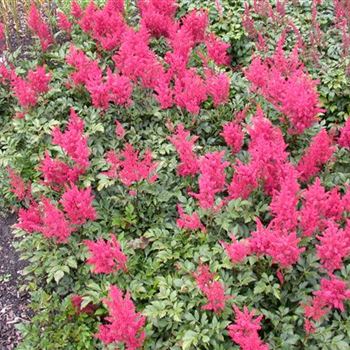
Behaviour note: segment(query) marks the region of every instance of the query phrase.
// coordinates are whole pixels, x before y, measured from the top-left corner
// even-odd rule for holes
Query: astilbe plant
[[[332,309],[338,309],[341,311],[345,310],[344,302],[350,298],[350,290],[347,289],[346,282],[339,279],[340,278],[333,277],[330,279],[321,279],[321,286],[319,290],[313,292],[314,296],[312,299],[311,304],[304,305],[304,311],[306,319],[305,322],[305,328],[308,333],[313,333],[315,330],[315,324],[311,321],[318,321],[326,314]]]
[[[70,111],[70,116],[66,131],[62,133],[59,128],[55,128],[52,133],[52,143],[60,146],[67,154],[76,164],[81,170],[83,173],[89,166],[89,159],[90,151],[87,144],[87,138],[84,134],[84,122],[76,113],[72,107]]]
[[[135,307],[128,291],[123,298],[123,292],[116,286],[112,285],[110,288],[108,298],[104,300],[104,302],[108,308],[109,312],[109,316],[105,318],[108,323],[104,325],[100,325],[97,337],[107,344],[116,343],[120,343],[124,344],[127,350],[136,350],[141,348],[144,342],[145,336],[145,332],[142,330],[146,321],[145,317],[135,311]]]
[[[342,147],[349,149],[350,149],[350,118],[348,118],[341,130],[340,136],[338,140],[338,144]]]
[[[201,222],[198,213],[194,213],[190,215],[185,213],[182,207],[178,203],[177,208],[177,209],[179,216],[179,217],[176,222],[178,227],[181,229],[192,230],[201,230],[202,232],[206,231],[205,227]]]
[[[234,343],[238,344],[242,350],[268,350],[269,346],[262,341],[259,336],[258,332],[261,328],[261,324],[262,316],[255,317],[254,311],[250,312],[249,311],[246,306],[244,308],[242,312],[237,306],[233,306],[234,311],[236,316],[236,319],[234,324],[229,325],[228,330],[229,335]]]
[[[247,198],[253,190],[257,189],[260,180],[266,193],[270,194],[275,190],[279,188],[281,178],[283,178],[284,170],[288,162],[286,149],[287,145],[285,144],[281,130],[273,125],[267,118],[265,118],[261,109],[259,109],[254,117],[252,121],[252,125],[248,130],[251,139],[248,148],[248,152],[250,156],[250,161],[247,165],[238,161],[234,167],[235,170],[234,175],[228,189],[231,198],[239,198],[237,197]]]
[[[140,181],[145,180],[151,183],[157,180],[156,170],[158,165],[152,161],[152,155],[150,150],[145,151],[142,158],[139,156],[139,152],[135,150],[131,144],[126,144],[124,150],[118,153],[112,150],[106,154],[106,160],[110,165],[110,169],[106,172],[104,174],[111,178],[118,178],[124,185],[129,186]]]
[[[306,181],[319,172],[321,167],[328,162],[332,155],[335,149],[332,144],[332,140],[325,129],[322,129],[312,140],[309,146],[300,160],[297,168],[301,175],[301,180]]]
[[[177,166],[177,171],[180,176],[189,176],[196,175],[199,170],[199,162],[197,157],[193,150],[195,143],[198,138],[197,136],[190,137],[190,132],[185,130],[183,124],[179,124],[176,129],[175,133],[169,138],[170,142],[174,145],[179,156],[181,163]]]
[[[227,123],[223,125],[223,130],[221,134],[220,134],[224,139],[226,143],[231,149],[233,154],[238,153],[241,149],[243,144],[244,138],[244,134],[241,127],[236,121],[232,121]]]
[[[206,297],[208,302],[201,308],[204,310],[211,310],[216,313],[220,313],[224,310],[226,301],[231,296],[225,295],[225,291],[222,282],[214,280],[215,274],[211,273],[208,265],[201,264],[193,275],[196,280],[197,286]]]
[[[19,201],[21,201],[27,198],[31,198],[31,185],[26,183],[25,182],[21,177],[21,176],[14,171],[11,167],[8,167],[7,169],[10,182],[11,192],[16,196]]]
[[[101,10],[92,1],[83,11],[74,4],[72,10],[73,17],[77,18],[79,26],[93,38],[106,50],[114,50],[113,60],[115,64],[115,71],[104,74],[96,61],[89,60],[82,51],[72,49],[67,58],[67,62],[77,70],[71,75],[75,84],[83,84],[90,93],[94,106],[98,108],[107,109],[110,103],[125,105],[131,104],[132,84],[139,84],[154,91],[155,97],[163,108],[170,108],[175,104],[194,114],[198,114],[202,103],[211,95],[215,106],[225,103],[228,99],[229,87],[229,79],[225,73],[207,69],[206,75],[201,74],[198,69],[190,65],[190,58],[193,51],[201,44],[205,44],[207,51],[207,56],[219,65],[225,65],[229,63],[227,52],[228,45],[223,42],[211,33],[207,33],[208,21],[208,15],[205,11],[195,10],[183,17],[180,21],[175,19],[176,5],[174,1],[161,2],[153,0],[138,2],[141,17],[138,31],[128,25],[124,17],[123,3],[109,0]],[[163,57],[159,57],[150,47],[150,41],[152,37],[164,37],[170,48]]]
[[[80,189],[74,184],[65,191],[61,198],[60,203],[62,204],[63,208],[72,224],[79,225],[83,225],[86,221],[90,220],[92,221],[96,220],[96,212],[92,205],[93,197],[90,187],[84,189]]]
[[[89,250],[90,256],[87,260],[87,264],[92,265],[94,273],[98,273],[109,274],[121,270],[126,271],[127,256],[122,252],[120,243],[117,240],[113,234],[110,235],[110,240],[106,241],[100,237],[96,242],[87,240],[83,241]]]
[[[39,11],[35,5],[36,4],[32,3],[29,14],[28,19],[28,24],[29,28],[33,31],[38,38],[39,38],[41,45],[43,51],[46,51],[48,48],[53,42],[53,38],[49,27],[44,21],[41,16]]]
[[[316,90],[317,81],[312,80],[310,76],[306,73],[303,65],[298,56],[298,46],[295,46],[291,54],[288,57],[282,48],[285,42],[285,32],[281,38],[273,56],[264,60],[258,56],[254,58],[251,64],[245,73],[246,77],[251,81],[253,90],[261,94],[280,112],[288,118],[290,126],[290,132],[300,134],[306,129],[310,127],[316,122],[318,114],[324,111],[320,106],[319,96]]]
[[[213,153],[208,153],[201,157],[199,161],[199,170],[200,174],[198,182],[199,188],[199,193],[190,192],[190,194],[198,200],[201,208],[206,209],[214,208],[215,202],[215,196],[224,190],[226,183],[226,178],[225,169],[229,164],[229,162],[223,160],[224,152],[215,152]]]
[[[293,140],[299,141],[299,135],[317,122],[317,115],[322,112],[316,87],[318,83],[307,72],[299,57],[301,38],[288,56],[284,48],[286,35],[284,31],[273,56],[265,58],[256,55],[244,75],[251,81],[253,90],[270,102],[281,115],[279,122],[269,120],[259,106],[251,119],[245,117],[246,109],[233,120],[223,125],[222,136],[225,141],[214,142],[200,155],[201,147],[196,147],[198,136],[190,135],[202,133],[201,117],[193,118],[191,134],[180,122],[167,140],[175,147],[180,161],[177,168],[178,181],[192,181],[188,194],[195,198],[195,208],[177,206],[178,215],[175,220],[175,205],[169,210],[174,230],[170,243],[176,247],[179,231],[186,230],[181,239],[197,239],[199,252],[210,255],[210,266],[221,267],[212,255],[226,253],[235,269],[252,268],[257,277],[263,265],[275,272],[281,283],[292,283],[289,275],[284,282],[282,273],[298,273],[300,260],[314,254],[320,288],[313,292],[313,298],[304,306],[305,330],[310,333],[315,330],[314,321],[319,321],[332,309],[345,310],[345,302],[350,296],[346,282],[336,276],[350,254],[350,226],[347,213],[350,209],[350,190],[336,187],[326,189],[318,177],[324,166],[328,164],[336,150],[331,136],[323,129],[314,137],[297,164]],[[162,109],[179,107],[192,114],[199,114],[204,103],[214,109],[228,101],[231,81],[224,70],[230,64],[229,45],[208,31],[209,13],[203,10],[194,10],[180,18],[176,17],[177,5],[173,0],[142,0],[137,3],[141,21],[134,27],[122,0],[109,0],[100,9],[92,0],[84,10],[76,1],[72,1],[72,19],[62,13],[58,13],[58,26],[69,34],[81,29],[94,40],[98,53],[95,57],[72,43],[66,56],[72,96],[86,89],[91,99],[91,105],[105,116],[116,109],[118,119],[125,109],[137,103],[136,93],[142,88],[153,94]],[[71,235],[78,240],[81,226],[100,217],[92,202],[101,200],[93,191],[95,184],[90,162],[89,140],[84,132],[85,124],[72,107],[65,131],[56,126],[52,132],[52,144],[62,149],[56,154],[57,147],[45,151],[38,168],[42,178],[32,187],[18,176],[26,172],[9,169],[11,189],[25,207],[20,209],[18,227],[31,234],[38,233],[59,243],[68,243]],[[130,122],[125,114],[121,122],[115,119],[115,128],[103,128],[112,131],[120,148],[104,155],[109,168],[104,174],[119,181],[130,189],[129,193],[134,196],[141,180],[152,184],[158,177],[158,166],[148,148],[139,153],[133,140],[133,129],[123,129]],[[146,340],[145,317],[138,313],[129,293],[124,294],[117,286],[112,285],[104,302],[110,314],[102,320],[97,337],[106,344],[117,343],[127,349],[142,349]],[[81,244],[87,251],[86,263],[94,274],[119,274],[121,283],[137,286],[138,278],[130,279],[146,271],[123,252],[121,243],[112,233],[109,239],[91,236]],[[48,92],[51,75],[44,66],[39,66],[24,77],[17,76],[13,68],[2,64],[0,71],[2,85],[10,84],[19,104],[25,111],[37,105],[39,96]],[[247,232],[233,231],[230,244],[224,241],[214,249],[208,245],[227,229],[226,222],[212,235],[215,225],[228,214],[230,200],[246,199],[253,204],[256,198],[265,205],[254,212],[256,227],[247,220]],[[244,350],[266,350],[270,347],[260,338],[262,316],[257,317],[245,307],[241,310],[234,306],[235,322],[228,327],[228,336]],[[206,301],[201,310],[214,312],[216,318],[225,317],[227,300],[232,297],[225,294],[225,284],[210,269],[209,265],[200,264],[193,276]],[[45,24],[36,8],[32,6],[29,18],[29,25],[39,38],[44,52],[53,42],[49,27]],[[285,3],[277,2],[274,9],[267,0],[254,1],[253,9],[261,16],[277,22],[285,15]],[[248,4],[245,8],[244,25],[258,41],[258,45],[266,54],[269,42],[255,29]],[[151,236],[154,228],[139,211],[135,219],[139,226],[126,234],[144,233]],[[151,293],[146,295],[143,286],[135,294],[143,306],[153,298],[160,282],[156,278]],[[88,313],[90,318],[96,307],[82,308],[82,295],[73,295],[72,301],[77,314]],[[349,148],[349,124],[347,120],[337,141],[340,147]],[[142,209],[142,195],[122,200],[133,202],[128,208]],[[151,338],[158,337],[158,329],[163,330],[161,323],[153,319]],[[154,253],[161,241],[151,242],[151,249],[144,249],[144,258]],[[155,265],[162,273],[168,264],[160,264],[154,259]],[[164,50],[154,50],[156,41],[164,43]],[[245,285],[237,303],[247,298]],[[164,225],[167,230],[171,224],[164,214]],[[135,246],[146,237],[140,236],[132,242]],[[176,273],[181,273],[181,264],[175,261]],[[105,282],[118,276],[100,276]],[[174,337],[176,331],[167,324],[167,329]],[[197,236],[187,231],[206,232]],[[131,121],[137,130],[138,120]],[[297,28],[290,24],[298,38]],[[97,159],[91,159],[95,168]],[[91,185],[82,186],[82,180]],[[156,258],[162,259],[162,251]],[[246,300],[254,304],[255,299]]]
[[[51,74],[46,72],[45,67],[41,66],[37,66],[35,70],[30,70],[27,75],[26,79],[23,78],[17,75],[14,70],[11,73],[11,85],[12,91],[21,107],[25,109],[33,107],[37,104],[39,96],[48,92],[49,90],[49,85],[51,78]]]

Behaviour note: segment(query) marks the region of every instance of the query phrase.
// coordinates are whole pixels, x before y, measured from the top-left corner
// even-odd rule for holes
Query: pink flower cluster
[[[343,266],[343,259],[349,256],[350,252],[350,238],[349,225],[346,230],[341,229],[332,221],[327,222],[327,227],[322,233],[322,235],[316,236],[320,242],[320,244],[316,246],[317,250],[317,255],[320,259],[322,265],[329,275],[333,274],[334,270],[341,269]]]
[[[300,160],[297,169],[300,173],[300,177],[302,181],[306,181],[318,173],[323,165],[327,163],[330,159],[335,149],[332,145],[332,141],[325,129],[322,129],[312,140],[309,146]]]
[[[11,167],[7,167],[8,175],[10,180],[10,184],[11,188],[10,191],[21,201],[27,198],[30,199],[31,197],[31,185],[24,182],[20,175],[15,172]]]
[[[72,24],[67,17],[63,12],[59,11],[57,14],[57,19],[58,25],[60,30],[65,31],[69,36],[71,33],[73,25]]]
[[[252,121],[252,125],[248,130],[251,139],[248,148],[248,152],[251,158],[249,164],[244,164],[238,161],[234,167],[235,172],[228,190],[231,199],[240,197],[247,198],[253,190],[259,186],[260,181],[263,185],[264,189],[267,194],[271,194],[275,190],[279,188],[281,180],[284,176],[285,169],[288,164],[287,158],[288,154],[285,150],[287,146],[284,141],[281,130],[273,125],[268,119],[264,117],[262,110],[259,108]]]
[[[141,314],[135,311],[135,307],[128,291],[123,298],[123,292],[113,285],[110,288],[108,298],[103,301],[109,309],[109,315],[105,320],[109,323],[99,326],[99,330],[97,337],[105,343],[110,344],[116,342],[125,344],[126,350],[136,350],[142,347],[145,339],[145,332],[141,329],[144,327],[146,320]]]
[[[72,76],[74,83],[83,83],[91,95],[94,105],[99,108],[107,109],[110,101],[119,104],[130,104],[133,87],[131,82],[153,90],[158,101],[162,108],[169,108],[175,105],[185,109],[194,114],[198,114],[202,103],[211,97],[215,106],[226,102],[228,98],[230,81],[227,75],[223,73],[217,73],[207,67],[207,59],[203,57],[205,68],[205,75],[190,65],[190,58],[192,53],[198,45],[205,44],[208,58],[218,65],[224,65],[229,64],[229,58],[227,54],[228,44],[223,42],[213,34],[207,34],[208,18],[207,11],[194,10],[179,20],[175,20],[176,4],[174,0],[161,1],[157,0],[144,0],[137,2],[141,17],[140,26],[138,31],[128,25],[124,18],[124,8],[123,1],[109,0],[103,8],[99,9],[92,0],[84,11],[74,1],[72,5],[72,13],[83,30],[88,33],[106,50],[111,50],[115,51],[113,58],[116,68],[115,72],[107,72],[107,76],[103,78],[103,74],[96,61],[92,61],[86,58],[82,52],[76,50],[71,51],[67,58],[67,62],[77,70]],[[150,41],[151,37],[164,37],[170,49],[163,57],[159,57],[150,47]]]
[[[260,324],[262,317],[262,315],[255,318],[253,317],[255,316],[254,311],[250,312],[249,311],[246,306],[244,308],[242,312],[237,306],[233,306],[234,311],[236,315],[235,323],[228,326],[228,331],[229,335],[234,343],[238,344],[242,350],[268,350],[269,348],[268,344],[263,343],[258,333],[261,328]]]
[[[228,123],[224,124],[223,128],[223,132],[220,134],[224,139],[226,143],[231,149],[233,154],[238,153],[241,149],[243,145],[244,135],[241,126],[235,121],[233,121]]]
[[[135,150],[131,144],[126,144],[124,150],[118,153],[112,150],[107,153],[106,158],[107,162],[111,165],[110,169],[106,172],[104,174],[111,178],[118,178],[124,185],[129,186],[137,182],[144,180],[146,180],[151,183],[157,180],[156,168],[159,164],[152,162],[152,155],[150,150],[146,150],[142,158],[139,156],[139,152]]]
[[[124,75],[120,75],[119,73],[113,73],[109,68],[105,76],[99,66],[98,61],[92,60],[85,55],[83,51],[77,49],[72,45],[66,59],[67,63],[73,66],[76,71],[70,75],[75,84],[83,84],[90,94],[94,106],[105,110],[109,108],[109,104],[112,103],[119,105],[129,105],[131,101],[132,87],[130,79]]]
[[[42,49],[44,52],[48,49],[49,45],[53,43],[53,38],[49,27],[43,20],[37,8],[34,3],[32,3],[29,14],[28,19],[28,25],[30,29],[34,32],[39,39],[41,44]]]
[[[73,108],[71,108],[67,130],[63,134],[58,127],[52,131],[52,142],[60,146],[64,150],[74,163],[73,168],[64,162],[57,159],[52,159],[47,150],[45,153],[45,158],[41,161],[40,169],[43,174],[44,180],[45,183],[52,186],[61,186],[67,183],[77,181],[80,175],[84,174],[89,165],[89,159],[90,151],[87,144],[87,138],[83,135],[84,124],[83,120],[79,118]]]
[[[84,127],[84,123],[76,114],[72,108],[70,118],[66,132],[62,133],[59,129],[55,129],[52,134],[53,138],[53,142],[59,145],[63,148],[76,164],[73,168],[69,167],[66,163],[57,159],[52,159],[46,151],[44,159],[40,165],[40,169],[43,173],[44,179],[44,183],[59,191],[60,191],[65,184],[65,191],[58,203],[62,206],[63,210],[53,203],[50,199],[43,197],[39,203],[32,199],[32,202],[28,209],[20,209],[18,227],[30,233],[39,232],[48,238],[54,238],[61,243],[67,242],[72,232],[87,221],[96,219],[96,212],[92,205],[93,197],[90,188],[80,189],[73,183],[78,180],[79,175],[85,172],[89,164],[89,150],[87,144],[87,138],[83,135]],[[66,185],[70,182],[70,186]]]
[[[97,242],[87,240],[83,243],[88,247],[90,253],[90,257],[88,258],[87,263],[94,266],[93,272],[98,273],[109,274],[117,271],[122,270],[126,271],[126,265],[127,259],[126,255],[122,252],[120,243],[117,240],[115,236],[111,233],[111,240],[106,241],[101,238],[98,239]]]
[[[176,129],[176,131],[169,139],[176,149],[180,159],[180,163],[177,168],[178,174],[181,176],[192,176],[197,174],[199,170],[199,162],[197,157],[193,150],[195,143],[198,138],[197,136],[190,137],[190,132],[185,130],[183,124],[179,124]]]
[[[332,279],[321,279],[321,287],[318,291],[313,292],[314,296],[310,305],[304,305],[304,312],[306,319],[305,326],[306,332],[311,333],[315,331],[315,327],[311,320],[318,321],[326,314],[332,309],[337,309],[341,311],[341,312],[345,311],[344,302],[350,299],[350,291],[347,287],[345,282],[335,277],[330,278]]]
[[[246,77],[252,84],[253,89],[260,93],[280,112],[289,118],[290,126],[290,132],[300,134],[307,128],[313,125],[316,120],[317,115],[324,111],[320,107],[319,97],[316,90],[317,82],[311,79],[305,71],[303,66],[299,59],[296,46],[288,58],[282,49],[285,41],[285,33],[284,33],[273,56],[264,60],[260,57],[255,57],[250,66],[245,73]]]
[[[341,128],[341,133],[339,138],[338,140],[338,144],[342,147],[349,149],[350,149],[350,118],[348,118],[345,123],[342,129]]]
[[[177,225],[180,229],[195,230],[200,230],[203,232],[207,231],[206,230],[205,226],[201,223],[198,213],[194,213],[190,215],[185,213],[182,207],[178,203],[177,208],[179,216],[177,220]]]
[[[230,298],[230,296],[225,295],[225,292],[223,284],[220,281],[214,280],[215,274],[211,273],[208,265],[201,264],[193,275],[196,281],[198,287],[206,297],[208,301],[206,305],[202,306],[202,309],[207,310],[211,310],[217,313],[221,313],[224,309],[226,300]]]
[[[17,99],[20,105],[25,109],[36,105],[39,95],[42,94],[47,93],[49,89],[49,84],[52,76],[48,73],[46,73],[45,67],[39,66],[34,70],[30,70],[27,75],[27,78],[25,79],[16,75],[14,71],[11,72],[11,85],[13,92]]]
[[[216,194],[221,192],[224,190],[226,183],[226,178],[225,169],[230,163],[226,161],[223,161],[224,151],[218,152],[208,153],[199,159],[199,170],[200,174],[198,182],[199,188],[199,193],[195,193],[191,192],[189,194],[199,200],[199,205],[204,209],[213,208],[215,203],[215,198]]]
[[[300,210],[300,225],[303,235],[310,236],[314,234],[316,230],[321,231],[327,227],[329,220],[337,222],[337,221],[341,220],[343,213],[347,206],[347,197],[345,194],[342,198],[337,188],[327,191],[325,189],[321,184],[320,180],[317,178],[314,183],[309,186],[302,194],[302,206]]]

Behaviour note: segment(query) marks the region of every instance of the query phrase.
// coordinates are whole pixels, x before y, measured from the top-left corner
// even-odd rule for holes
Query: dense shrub
[[[279,2],[273,7],[268,0],[247,4],[216,1],[202,9],[192,10],[196,3],[150,0],[124,4],[119,0],[110,0],[101,7],[91,2],[84,8],[74,1],[69,12],[57,14],[57,34],[33,5],[27,22],[38,40],[29,60],[21,60],[16,53],[5,53],[6,61],[1,67],[1,190],[3,207],[17,209],[19,218],[15,231],[20,240],[18,248],[29,262],[25,272],[35,314],[31,322],[20,326],[24,339],[18,349],[101,349],[106,348],[149,349],[347,349],[350,339],[347,301],[350,297],[348,258],[350,254],[349,128],[349,122],[343,123],[348,112],[346,102],[347,90],[327,79],[337,71],[344,85],[349,81],[346,71],[348,22],[339,20],[346,7],[340,0],[333,15],[333,2]],[[326,38],[337,32],[338,39],[325,48]],[[239,9],[232,19],[228,18],[236,5]],[[318,22],[317,11],[328,15]]]

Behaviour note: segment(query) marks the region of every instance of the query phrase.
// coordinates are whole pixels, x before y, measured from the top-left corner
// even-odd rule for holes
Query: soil
[[[14,238],[12,232],[11,227],[16,221],[16,215],[11,215],[6,218],[0,217],[0,350],[10,350],[15,349],[21,338],[19,331],[14,327],[19,323],[30,319],[30,311],[27,306],[29,298],[27,294],[19,291],[19,289],[23,283],[21,272],[25,266],[25,262],[20,260],[18,254],[13,246]]]

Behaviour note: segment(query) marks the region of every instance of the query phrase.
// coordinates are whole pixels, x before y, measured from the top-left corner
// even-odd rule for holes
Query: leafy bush
[[[349,277],[350,234],[348,220],[350,208],[349,175],[350,122],[342,123],[347,114],[346,67],[348,57],[341,58],[341,39],[331,42],[328,51],[315,44],[311,48],[320,55],[316,64],[310,53],[307,38],[310,28],[317,33],[315,9],[328,14],[319,24],[326,37],[336,30],[330,1],[308,8],[309,2],[272,7],[268,1],[255,2],[253,6],[227,1],[208,4],[208,12],[192,9],[197,3],[149,0],[137,3],[110,0],[102,8],[91,3],[83,10],[75,1],[69,14],[61,13],[56,21],[61,31],[55,34],[35,8],[31,8],[29,24],[39,41],[29,60],[21,60],[17,53],[6,53],[6,62],[1,68],[0,96],[2,112],[0,150],[2,207],[18,209],[19,221],[14,232],[21,239],[18,248],[29,262],[25,272],[35,314],[30,323],[19,326],[24,338],[18,349],[107,349],[122,345],[126,349],[300,349],[347,349],[350,336],[347,302],[350,292],[346,283]],[[335,50],[339,62],[330,64]]]

